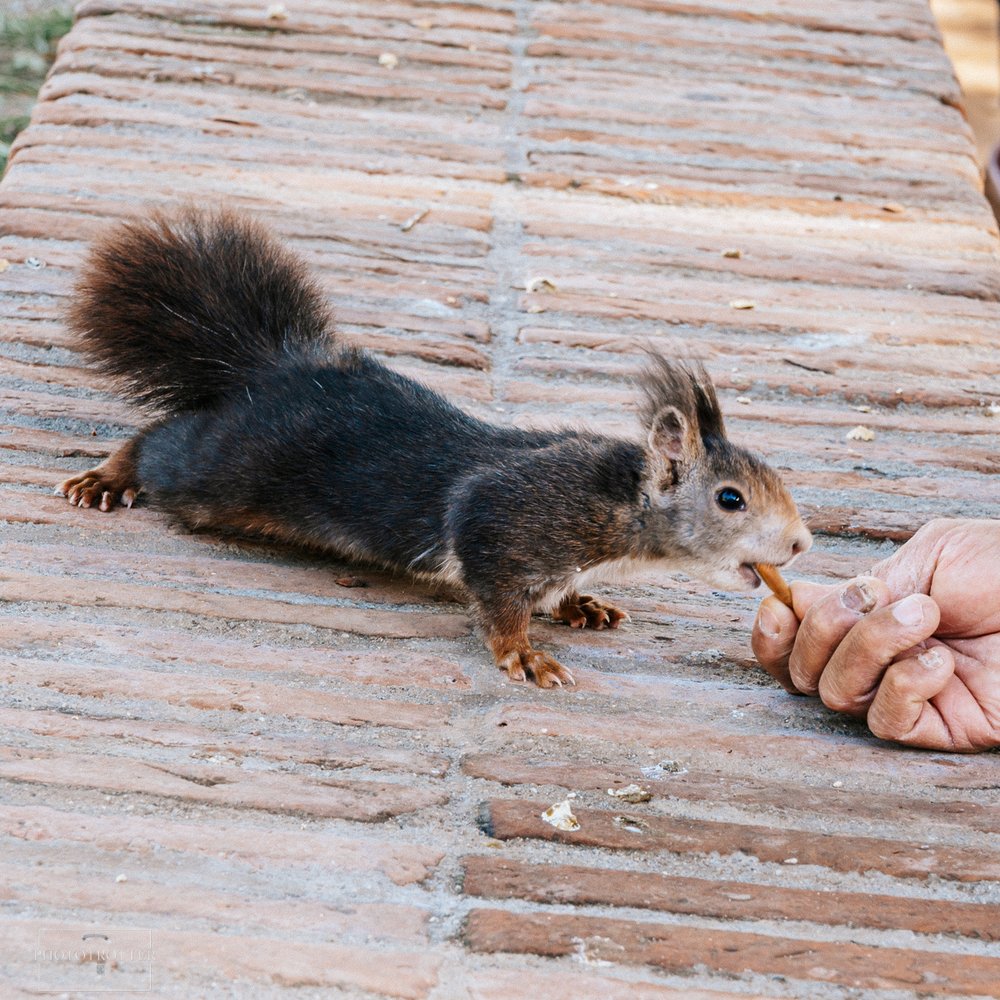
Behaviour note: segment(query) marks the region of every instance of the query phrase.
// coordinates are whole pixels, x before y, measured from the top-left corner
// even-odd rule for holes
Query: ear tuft
[[[666,409],[675,409],[688,421],[697,436],[707,445],[714,439],[724,439],[726,435],[721,411],[713,384],[703,364],[696,361],[672,361],[657,352],[649,350],[647,364],[639,379],[639,384],[642,391],[641,418],[652,436],[653,424]]]

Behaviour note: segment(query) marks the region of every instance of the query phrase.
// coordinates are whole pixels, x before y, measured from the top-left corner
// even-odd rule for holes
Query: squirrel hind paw
[[[65,496],[71,505],[86,508],[94,507],[103,512],[108,512],[119,504],[128,508],[133,507],[139,490],[133,485],[107,476],[98,468],[70,477],[58,485],[54,492],[58,495]]]
[[[521,682],[525,681],[529,675],[538,687],[547,688],[556,686],[575,685],[575,680],[572,674],[554,658],[545,653],[530,648],[524,651],[513,651],[498,662],[499,667],[506,671],[511,680]]]

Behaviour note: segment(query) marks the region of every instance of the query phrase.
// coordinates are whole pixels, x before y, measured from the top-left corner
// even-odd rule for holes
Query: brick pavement
[[[575,671],[577,689],[545,692],[509,684],[492,667],[453,594],[259,541],[185,534],[149,510],[84,513],[49,495],[52,483],[104,455],[140,422],[74,356],[60,315],[85,243],[107,222],[164,200],[223,200],[262,216],[312,262],[331,296],[344,334],[494,420],[545,425],[574,421],[634,434],[630,379],[647,341],[703,356],[717,381],[732,435],[779,464],[819,537],[800,574],[831,581],[859,572],[934,515],[996,515],[1000,285],[997,228],[982,199],[960,95],[923,0],[832,0],[821,8],[778,0],[609,0],[240,4],[85,0],[0,188],[0,680],[0,970],[12,995],[94,985],[98,964],[47,961],[44,951],[96,932],[116,941],[148,935],[156,996],[679,999],[1000,996],[998,757],[959,758],[890,748],[808,700],[789,698],[753,670],[747,639],[756,601],[649,575],[614,591],[634,621],[617,635],[579,633],[537,621],[538,639]],[[540,822],[540,811],[570,794],[582,829],[563,834]],[[150,971],[141,955],[98,980],[137,983]],[[627,805],[607,792],[642,783],[653,798]],[[876,431],[871,443],[844,440],[858,422]]]

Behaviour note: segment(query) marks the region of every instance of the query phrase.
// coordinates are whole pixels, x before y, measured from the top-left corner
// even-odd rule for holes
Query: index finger
[[[796,581],[791,584],[794,611],[785,606],[777,597],[768,596],[761,602],[751,635],[751,647],[758,661],[770,675],[776,679],[791,693],[799,693],[791,679],[788,668],[789,658],[795,643],[800,620],[813,604],[835,588],[802,581]]]

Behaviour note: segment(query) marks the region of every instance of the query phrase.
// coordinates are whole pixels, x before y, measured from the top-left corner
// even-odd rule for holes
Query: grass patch
[[[0,12],[0,174],[5,167],[10,145],[17,133],[27,124],[26,101],[36,95],[54,58],[56,43],[69,29],[72,23],[72,14],[67,6],[55,6],[19,17]]]

